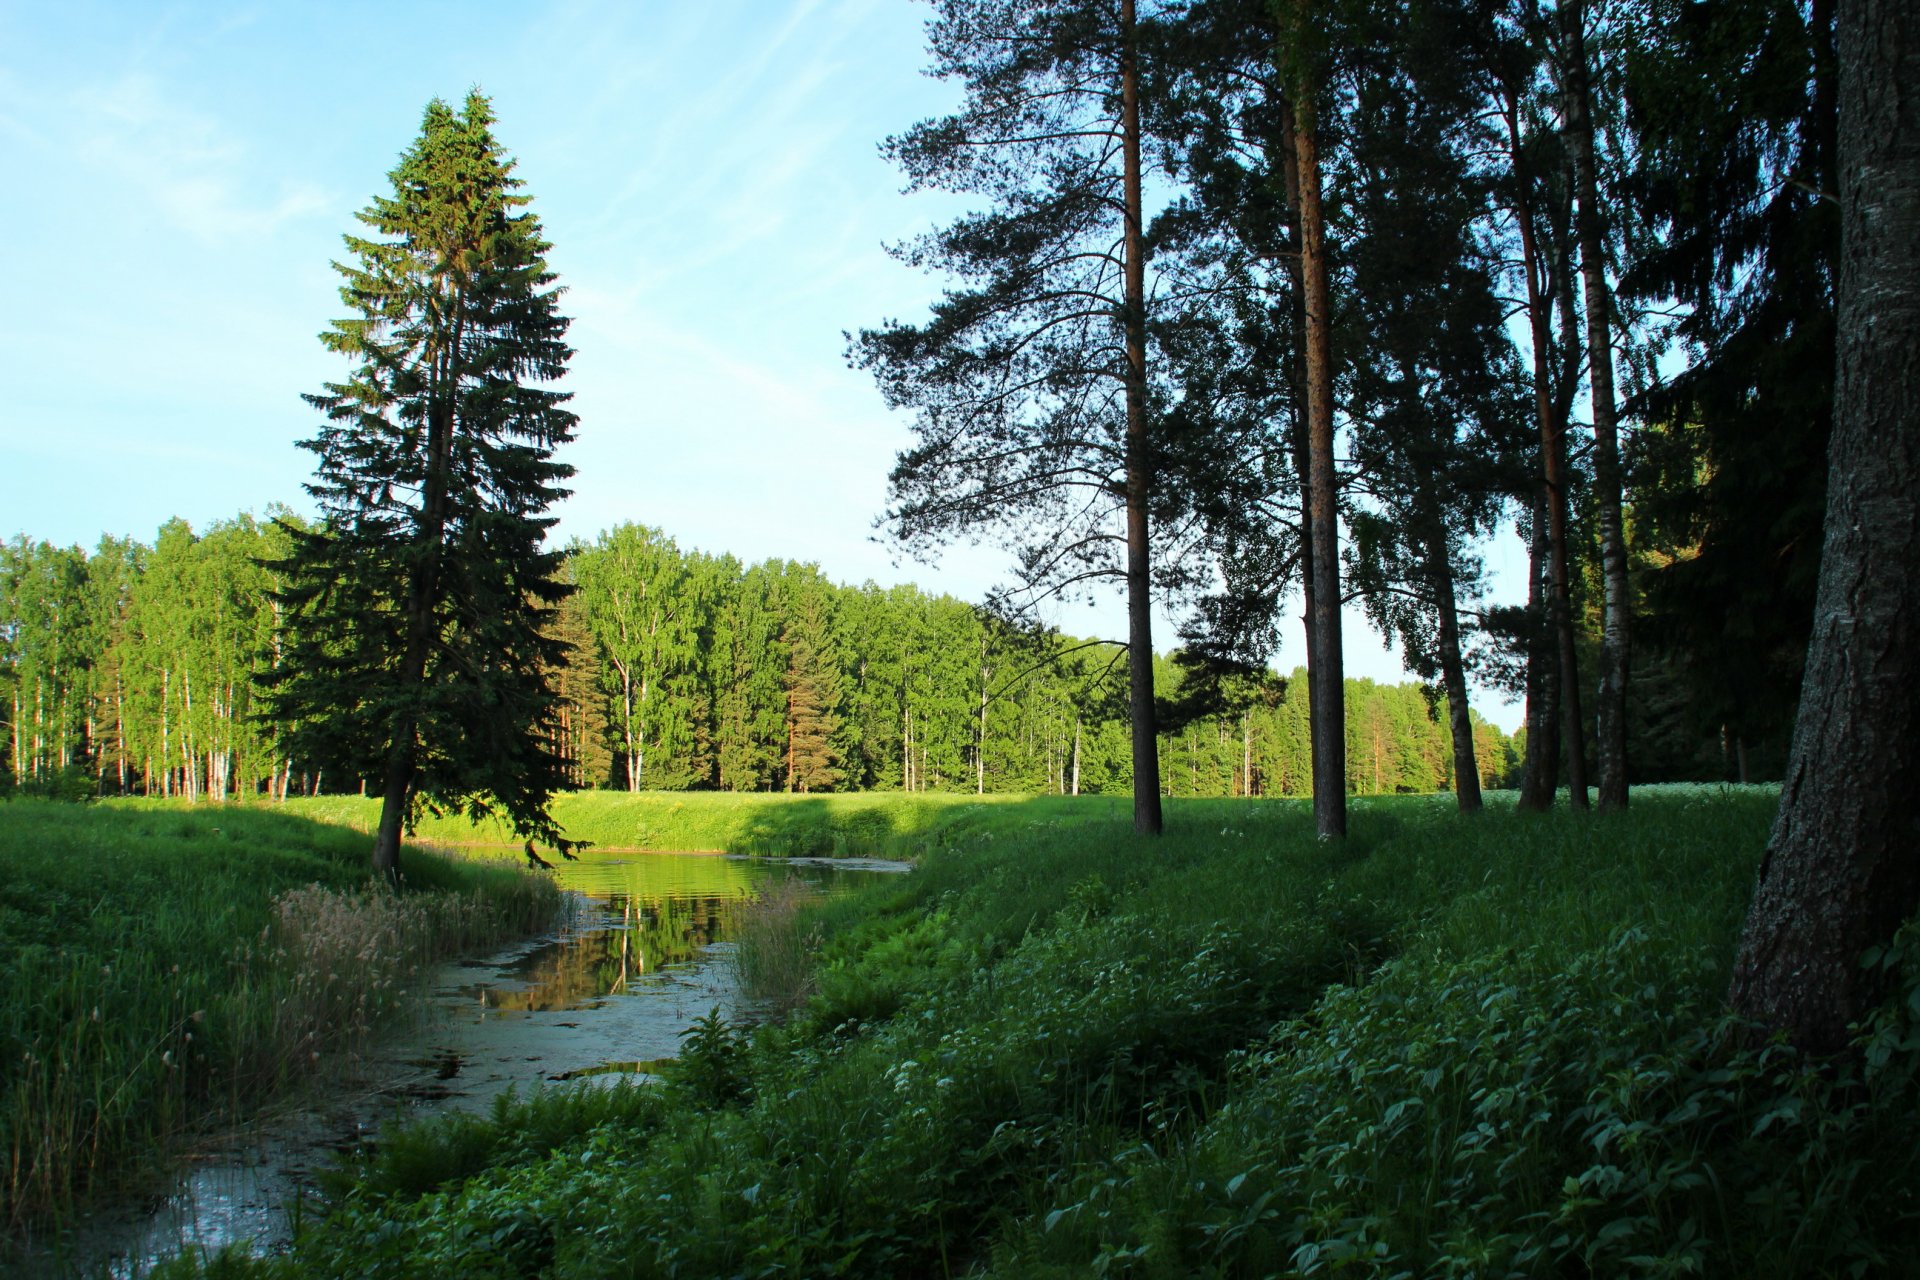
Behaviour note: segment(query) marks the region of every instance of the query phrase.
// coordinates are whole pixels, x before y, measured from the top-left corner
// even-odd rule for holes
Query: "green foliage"
[[[149,1172],[175,1139],[310,1072],[328,1053],[356,1048],[380,1021],[402,1008],[418,967],[434,958],[546,925],[559,905],[551,883],[496,868],[418,857],[407,893],[365,890],[364,841],[353,832],[277,811],[231,807],[214,810],[115,800],[84,808],[19,799],[6,804],[0,839],[0,1001],[0,1168],[0,1223],[9,1227],[71,1204],[90,1189]]]
[[[1118,804],[1093,819],[1042,801],[950,807],[915,875],[818,911],[817,991],[790,1022],[750,1033],[711,1014],[689,1032],[684,1060],[633,1119],[563,1121],[574,1094],[536,1095],[492,1122],[460,1121],[387,1143],[284,1264],[288,1274],[414,1275],[540,1264],[553,1276],[792,1273],[1082,1275],[1865,1274],[1884,1271],[1914,1246],[1920,1003],[1912,936],[1869,959],[1899,975],[1900,997],[1865,1026],[1858,1066],[1805,1063],[1775,1045],[1750,1045],[1720,1012],[1720,997],[1773,794],[1722,789],[1649,793],[1604,825],[1550,813],[1464,821],[1441,799],[1358,800],[1349,851],[1321,846],[1304,805],[1185,801],[1149,859]]]

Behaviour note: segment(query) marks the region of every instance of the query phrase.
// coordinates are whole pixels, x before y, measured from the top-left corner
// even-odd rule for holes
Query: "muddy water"
[[[553,934],[438,969],[426,984],[416,1025],[392,1034],[355,1072],[200,1150],[145,1203],[101,1210],[27,1261],[26,1275],[135,1277],[154,1261],[190,1245],[213,1247],[242,1239],[266,1250],[285,1240],[313,1191],[316,1173],[340,1150],[371,1139],[384,1124],[452,1109],[484,1110],[507,1088],[586,1087],[618,1078],[639,1078],[677,1051],[681,1032],[716,1006],[731,1016],[751,1015],[726,958],[744,900],[791,875],[830,895],[877,874],[904,870],[904,864],[862,860],[752,860],[713,855],[593,853],[554,872],[573,896],[568,922]]]

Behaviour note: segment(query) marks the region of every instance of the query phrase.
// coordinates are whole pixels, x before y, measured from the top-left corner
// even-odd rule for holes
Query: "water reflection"
[[[750,860],[716,855],[608,854],[597,851],[554,872],[561,887],[578,895],[565,928],[482,959],[444,966],[429,981],[417,1027],[390,1037],[350,1080],[337,1082],[296,1113],[282,1114],[221,1146],[197,1153],[170,1193],[143,1207],[105,1208],[47,1253],[17,1262],[26,1275],[132,1275],[189,1243],[211,1248],[244,1238],[269,1247],[288,1236],[287,1211],[312,1187],[313,1171],[333,1149],[366,1140],[395,1116],[418,1117],[449,1108],[483,1111],[499,1093],[577,1081],[583,1086],[621,1078],[643,1078],[678,1052],[680,1032],[716,1006],[735,1017],[747,1009],[725,960],[748,897],[791,876],[830,896],[879,871],[904,870],[902,863]]]

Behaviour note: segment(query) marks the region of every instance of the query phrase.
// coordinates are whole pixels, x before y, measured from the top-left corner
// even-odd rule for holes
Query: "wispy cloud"
[[[79,84],[63,92],[58,102],[33,105],[21,100],[29,89],[11,80],[0,81],[0,120],[44,149],[58,149],[118,188],[130,206],[151,210],[206,244],[267,237],[288,222],[333,210],[338,201],[312,181],[264,177],[262,157],[219,119],[179,102],[161,81],[147,73],[129,72],[110,79]]]

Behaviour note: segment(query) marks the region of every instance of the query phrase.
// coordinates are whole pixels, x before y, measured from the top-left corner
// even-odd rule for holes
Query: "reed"
[[[10,1232],[69,1210],[87,1194],[131,1181],[193,1129],[246,1107],[310,1074],[316,1064],[364,1049],[374,1030],[403,1007],[409,986],[427,964],[491,940],[542,926],[557,910],[558,892],[543,879],[409,851],[410,886],[399,893],[366,884],[366,841],[355,833],[270,811],[135,803],[85,807],[19,800],[0,808],[0,1113],[0,1225]]]
[[[821,943],[822,934],[805,909],[817,899],[817,893],[799,879],[790,876],[744,902],[739,916],[732,960],[741,987],[750,999],[777,1016],[784,1016],[801,1005],[813,991],[813,958]]]

